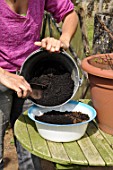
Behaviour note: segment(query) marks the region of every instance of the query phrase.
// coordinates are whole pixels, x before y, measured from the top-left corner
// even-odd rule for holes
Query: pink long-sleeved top
[[[12,11],[8,5],[6,4],[5,0],[0,0],[0,67],[1,67],[11,72],[14,72],[19,69],[24,61],[33,51],[37,50],[38,47],[34,45],[34,42],[40,40],[40,32],[42,24],[43,14],[44,16],[44,10],[45,10],[51,13],[56,20],[58,22],[59,22],[63,19],[66,14],[74,9],[74,7],[73,3],[69,0],[29,0],[28,4],[29,3],[27,12],[26,16],[22,16]]]

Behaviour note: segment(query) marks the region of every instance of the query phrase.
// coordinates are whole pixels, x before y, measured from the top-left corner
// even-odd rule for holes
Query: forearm
[[[13,90],[17,93],[18,97],[20,97],[24,98],[30,95],[32,91],[32,90],[29,84],[24,78],[24,77],[11,73],[1,68],[0,69],[0,84],[2,84],[8,88]]]
[[[5,70],[0,67],[0,85],[2,83],[2,79],[3,79],[5,74]]]
[[[70,12],[67,16],[66,14],[66,17],[64,19],[62,27],[62,33],[58,41],[57,39],[56,39],[52,37],[47,37],[43,39],[39,42],[40,41],[36,42],[35,41],[35,45],[41,46],[42,47],[47,50],[51,52],[59,52],[60,50],[60,48],[62,48],[66,50],[70,47],[69,46],[71,40],[73,36],[76,31],[78,23],[78,17],[75,11]]]
[[[16,77],[15,76],[15,74],[13,74],[7,71],[0,67],[0,83],[1,85],[4,81],[4,78],[8,76]]]
[[[0,67],[0,75],[4,74],[5,70]]]
[[[60,39],[61,41],[65,41],[64,40],[70,43],[71,40],[73,36],[76,31],[78,23],[78,17],[75,11],[73,11],[67,15],[64,19],[64,21],[62,27],[62,33]]]
[[[6,80],[10,78],[8,77],[15,77],[15,74],[13,74],[0,67],[0,84],[2,84],[6,86],[9,85],[5,83],[8,82]],[[11,88],[11,87],[10,86],[10,88]]]

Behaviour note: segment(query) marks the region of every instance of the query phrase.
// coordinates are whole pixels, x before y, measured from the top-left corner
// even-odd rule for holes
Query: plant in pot
[[[110,54],[97,54],[83,59],[82,63],[82,67],[88,74],[89,81],[90,83],[90,87],[91,97],[93,105],[97,112],[97,117],[99,128],[105,132],[113,135],[113,53],[108,53]]]

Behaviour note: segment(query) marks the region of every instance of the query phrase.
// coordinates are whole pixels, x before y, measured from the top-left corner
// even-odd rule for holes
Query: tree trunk
[[[98,13],[95,15],[94,22],[94,32],[93,47],[93,52],[94,54],[99,53],[109,53],[113,52],[113,16],[109,14],[105,13]]]
[[[99,12],[102,12],[103,6],[103,1],[105,0],[100,0],[99,3]]]

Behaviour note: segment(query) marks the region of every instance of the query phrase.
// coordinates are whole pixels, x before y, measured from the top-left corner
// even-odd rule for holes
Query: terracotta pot
[[[97,62],[97,66],[96,63],[97,59],[98,61],[101,59],[99,58],[105,57],[105,54],[98,54],[96,55],[90,56],[82,60],[82,67],[88,74],[88,76],[90,84],[90,89],[92,101],[93,105],[97,112],[97,117],[99,128],[105,132],[113,135],[113,69],[112,67],[113,53],[109,54],[106,54],[106,55],[110,57],[111,60],[110,63],[106,61],[107,62],[101,62]],[[105,64],[106,63],[106,65],[110,65],[110,67],[105,67]],[[92,66],[92,62],[91,61],[96,64],[93,64]],[[95,58],[97,58],[96,60],[95,62]]]

